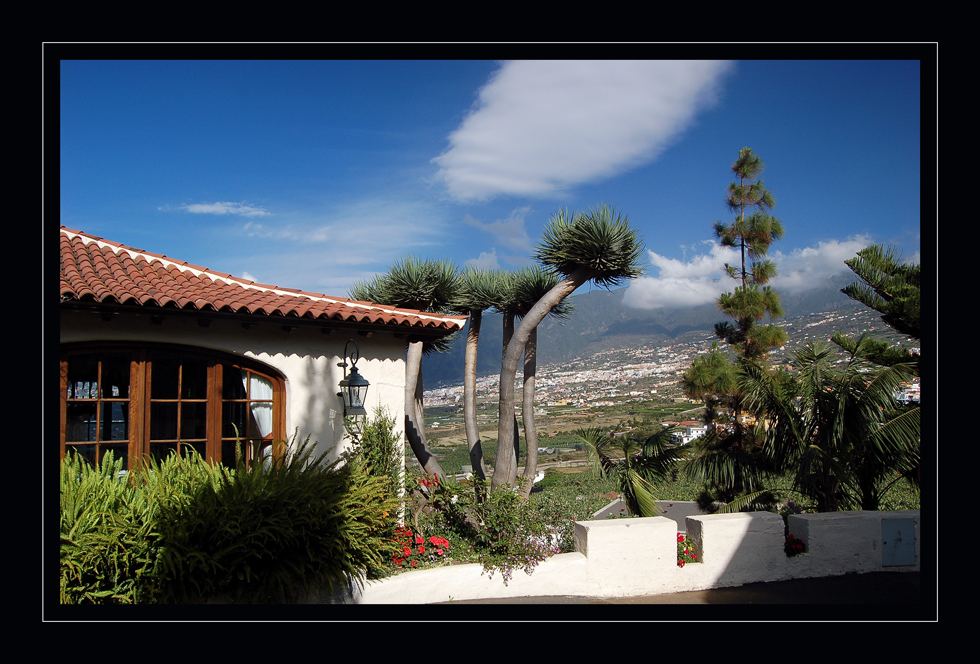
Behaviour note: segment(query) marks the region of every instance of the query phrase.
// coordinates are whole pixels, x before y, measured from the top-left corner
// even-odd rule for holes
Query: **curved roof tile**
[[[61,227],[60,246],[61,279],[60,290],[62,302],[87,301],[105,304],[136,304],[147,307],[163,307],[267,316],[299,317],[316,320],[367,323],[388,327],[440,330],[449,333],[462,328],[468,317],[430,313],[259,284],[109,241],[79,231]]]

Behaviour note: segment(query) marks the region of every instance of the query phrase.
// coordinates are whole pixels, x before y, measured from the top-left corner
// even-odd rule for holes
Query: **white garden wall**
[[[883,512],[852,512],[794,515],[789,517],[789,531],[806,544],[807,552],[788,559],[784,551],[784,529],[782,516],[766,512],[706,515],[686,518],[686,528],[701,562],[676,566],[677,522],[661,517],[578,522],[575,526],[576,552],[555,555],[538,566],[530,576],[518,571],[506,586],[498,573],[489,578],[478,564],[461,565],[404,573],[388,579],[366,582],[362,590],[354,593],[355,604],[410,604],[472,599],[535,596],[624,597],[682,592],[798,578],[841,575],[852,572],[920,571],[919,511]]]

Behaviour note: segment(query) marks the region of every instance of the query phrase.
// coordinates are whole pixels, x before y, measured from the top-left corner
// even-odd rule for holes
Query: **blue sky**
[[[343,61],[63,60],[60,64],[60,224],[111,240],[266,284],[343,296],[353,282],[372,276],[408,254],[509,270],[527,263],[549,217],[560,208],[582,210],[604,202],[627,216],[644,240],[647,274],[630,285],[626,303],[643,308],[704,304],[733,285],[719,276],[727,256],[713,238],[712,223],[730,220],[723,198],[739,148],[750,146],[767,164],[763,178],[773,195],[786,235],[769,250],[781,273],[773,285],[786,293],[815,286],[835,274],[851,275],[842,261],[870,242],[894,245],[913,261],[920,258],[921,180],[931,192],[936,173],[921,170],[920,141],[933,142],[935,126],[920,127],[921,65],[915,60],[582,61],[412,60]],[[927,233],[934,234],[935,201],[927,199]],[[925,102],[934,104],[934,90],[926,88]]]

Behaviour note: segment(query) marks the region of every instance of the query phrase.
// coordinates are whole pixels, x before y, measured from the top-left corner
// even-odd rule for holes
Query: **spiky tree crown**
[[[513,281],[510,292],[512,307],[518,317],[523,317],[539,299],[552,289],[559,281],[558,275],[554,272],[544,270],[540,265],[532,265],[523,268],[513,274]],[[549,315],[560,320],[568,319],[573,310],[573,305],[566,300],[562,301],[552,309]]]
[[[583,214],[560,209],[553,217],[544,230],[542,241],[536,249],[535,258],[543,265],[566,277],[583,268],[588,271],[590,280],[603,287],[614,286],[644,273],[639,264],[644,247],[635,229],[631,227],[626,216],[618,214],[610,206],[600,205]]]
[[[465,313],[494,309],[501,310],[509,288],[509,275],[501,270],[483,269],[467,267],[460,273],[457,290],[451,306],[456,312]]]
[[[377,275],[371,279],[354,284],[348,293],[352,299],[365,300],[387,305],[433,313],[441,313],[446,311],[454,300],[459,284],[459,271],[451,261],[437,261],[421,259],[414,256],[408,256],[394,263],[385,274]]]

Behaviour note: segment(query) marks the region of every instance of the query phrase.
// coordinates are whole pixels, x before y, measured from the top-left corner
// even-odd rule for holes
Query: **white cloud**
[[[778,274],[772,281],[772,286],[781,292],[796,293],[811,289],[825,284],[830,277],[843,274],[854,275],[843,261],[854,257],[857,252],[873,242],[866,236],[856,236],[844,241],[834,240],[820,243],[815,247],[794,250],[790,253],[775,252],[770,256],[777,266]]]
[[[484,223],[466,214],[464,222],[470,226],[489,233],[493,235],[497,243],[506,248],[518,252],[529,252],[532,247],[532,242],[526,230],[525,218],[530,209],[529,207],[522,207],[511,212],[507,219]]]
[[[497,195],[552,195],[573,184],[605,179],[653,159],[688,126],[696,112],[713,102],[716,86],[731,64],[717,61],[651,61],[517,61],[505,63],[480,91],[478,101],[458,129],[449,136],[450,147],[433,161],[440,167],[437,177],[444,182],[451,196],[461,201],[489,199]]]
[[[723,292],[731,288],[731,282],[724,270],[724,265],[738,260],[738,254],[732,249],[720,246],[712,242],[710,252],[704,255],[697,255],[687,262],[662,256],[652,251],[648,251],[648,257],[652,266],[659,269],[659,277],[645,276],[632,280],[624,296],[624,305],[644,309],[655,309],[665,307],[693,307],[712,302]]]
[[[490,252],[481,252],[478,258],[466,260],[464,265],[478,269],[496,270],[500,268],[495,248]]]
[[[692,307],[714,302],[721,293],[731,291],[734,283],[724,271],[724,264],[737,264],[740,260],[739,254],[735,249],[722,247],[712,242],[709,253],[695,256],[689,261],[673,259],[648,251],[650,264],[659,270],[659,276],[646,276],[633,280],[624,295],[624,304],[635,308],[654,309],[665,307]],[[771,282],[772,287],[782,293],[797,293],[823,286],[831,276],[851,273],[843,261],[854,256],[856,252],[872,243],[866,236],[857,236],[847,240],[823,242],[814,247],[793,250],[789,253],[771,252],[769,257],[775,262],[779,274]]]
[[[259,276],[255,281],[334,295],[344,295],[354,281],[369,279],[374,274],[383,272],[398,259],[412,253],[423,255],[430,251],[433,258],[445,258],[446,226],[443,213],[428,204],[409,201],[373,199],[335,206],[321,213],[277,213],[277,223],[260,224],[250,220],[241,226],[241,234],[247,242],[237,254],[246,262],[242,269]]]
[[[443,215],[427,204],[402,201],[364,200],[337,207],[313,218],[284,215],[278,216],[292,220],[273,225],[264,225],[249,221],[241,228],[247,236],[267,241],[282,241],[295,243],[329,258],[332,264],[356,265],[388,260],[441,241],[444,228]]]
[[[190,213],[199,214],[213,214],[222,215],[229,214],[248,217],[269,216],[272,214],[263,208],[242,203],[228,202],[215,202],[213,203],[204,203],[186,204],[179,207],[184,210]]]

